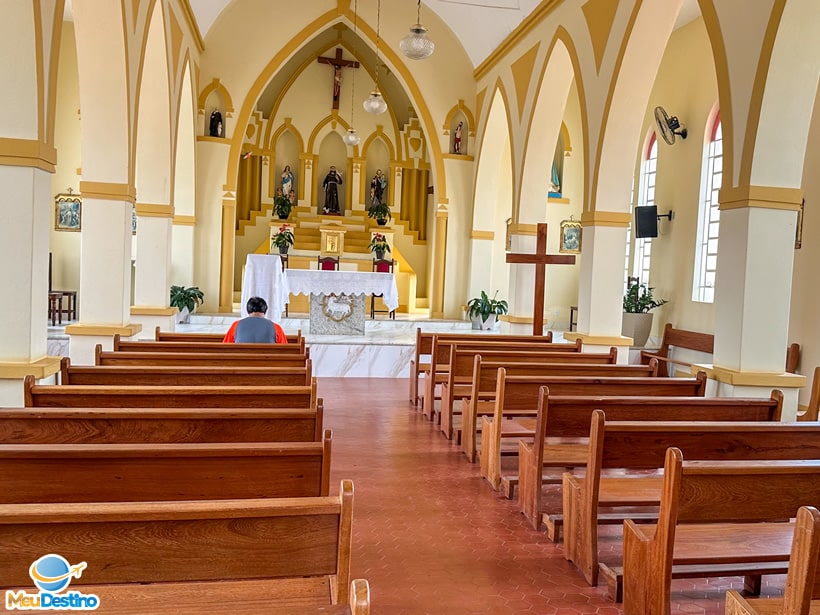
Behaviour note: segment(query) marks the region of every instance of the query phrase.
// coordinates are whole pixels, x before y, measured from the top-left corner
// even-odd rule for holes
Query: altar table
[[[254,296],[264,298],[268,305],[268,310],[265,317],[279,323],[289,297],[288,282],[283,272],[280,257],[276,255],[247,254],[241,297],[241,314],[243,318],[248,315],[246,305],[249,298]]]

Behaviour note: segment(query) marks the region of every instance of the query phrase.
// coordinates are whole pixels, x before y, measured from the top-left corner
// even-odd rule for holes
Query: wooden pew
[[[100,601],[96,613],[126,615],[164,612],[170,608],[179,615],[190,615],[211,612],[239,612],[254,615],[273,613],[319,613],[365,615],[369,612],[369,596],[365,580],[355,580],[351,591],[350,568],[352,537],[353,482],[342,480],[340,496],[281,499],[178,502],[50,504],[0,505],[0,540],[4,555],[0,560],[0,573],[3,589],[33,588],[29,572],[31,564],[47,553],[60,553],[71,564],[89,562],[81,577],[70,584],[71,590],[96,595]]]
[[[330,470],[331,432],[327,430],[322,442],[293,442],[130,444],[0,444],[0,504],[45,503],[233,499],[318,496],[328,494]]]
[[[798,510],[789,559],[789,569],[783,598],[752,598],[744,597],[734,590],[728,590],[726,597],[726,615],[808,615],[820,611],[820,578],[818,574],[820,555],[820,510],[811,506],[803,506]]]
[[[120,444],[203,443],[298,442],[321,441],[323,433],[323,405],[320,398],[315,409],[279,409],[165,408],[150,409],[124,408],[109,409],[91,408],[0,408],[0,444],[31,444],[116,443]]]
[[[661,615],[670,612],[671,578],[709,577],[742,575],[746,577],[746,591],[759,594],[760,576],[764,574],[784,574],[787,570],[795,524],[782,521],[795,517],[800,506],[820,504],[820,460],[736,461],[683,461],[683,453],[674,447],[666,453],[657,526],[642,526],[627,520],[624,526],[624,614],[629,615]],[[804,430],[805,426],[785,426],[791,429]],[[796,453],[783,447],[784,455]]]
[[[565,558],[575,563],[588,583],[596,586],[598,578],[598,518],[603,509],[610,511],[624,506],[639,507],[656,507],[661,499],[662,480],[659,476],[636,475],[626,476],[601,476],[602,470],[623,469],[638,471],[656,470],[663,467],[665,452],[668,447],[678,447],[693,459],[736,459],[740,460],[805,458],[820,459],[820,424],[775,423],[771,422],[663,422],[659,421],[629,422],[606,421],[604,412],[595,410],[591,421],[589,449],[585,476],[579,476],[567,471],[563,478],[563,519],[565,530]],[[617,570],[611,567],[601,567],[613,596],[619,595]],[[630,513],[625,517],[645,521],[652,516]]]
[[[36,385],[33,376],[27,376],[24,382],[24,407],[139,408],[153,407],[162,408],[305,408],[312,409],[317,407],[316,380],[314,376],[311,386],[269,387],[181,386],[135,386],[119,385],[115,386],[93,385],[84,386]]]
[[[61,359],[60,385],[116,385],[120,384],[160,386],[205,385],[252,386],[302,386],[311,384],[312,368],[310,358],[303,367],[266,367],[214,366],[210,367],[192,366],[72,366],[68,357]]]
[[[530,428],[533,438],[519,440],[519,508],[535,529],[540,529],[542,522],[546,522],[548,535],[554,541],[558,541],[563,515],[542,515],[542,487],[545,483],[542,473],[543,468],[583,467],[587,462],[588,448],[587,443],[568,451],[562,440],[568,438],[588,438],[593,410],[601,409],[610,421],[768,421],[781,421],[783,394],[775,389],[770,398],[647,397],[641,396],[560,396],[552,394],[546,386],[540,392],[536,419],[516,419],[517,435]],[[599,523],[606,523],[611,520],[599,516]],[[583,452],[583,460],[577,461],[579,452]],[[572,455],[576,460],[576,464],[570,464]],[[515,431],[516,425],[507,428]]]
[[[561,363],[584,364],[617,364],[617,348],[612,347],[609,353],[556,352],[552,350],[540,351],[537,344],[525,350],[497,349],[495,344],[458,343],[451,348],[449,363],[445,376],[446,380],[441,384],[441,408],[439,413],[441,430],[448,439],[453,439],[452,416],[461,412],[454,410],[454,402],[470,394],[475,360],[476,355],[482,356],[482,361],[498,363],[506,365],[513,363]]]
[[[189,352],[222,354],[226,352],[272,354],[309,354],[309,349],[305,348],[304,337],[296,344],[242,343],[225,344],[221,342],[157,341],[138,341],[122,340],[119,334],[115,334],[113,340],[113,351],[132,352],[163,352],[182,353]]]
[[[540,386],[549,386],[553,394],[580,395],[639,395],[643,393],[650,395],[704,396],[707,376],[700,374],[694,378],[654,378],[655,366],[596,365],[584,366],[550,366],[546,369],[536,365],[531,372],[524,372],[523,364],[504,366],[496,364],[486,364],[477,362],[477,375],[474,379],[475,392],[473,398],[478,400],[477,404],[469,400],[462,401],[462,416],[461,437],[462,449],[468,459],[474,462],[477,449],[477,429],[479,417],[495,415],[499,403],[502,415],[534,418],[537,414]],[[481,391],[486,391],[490,381],[494,382],[491,401],[483,401]]]
[[[155,336],[154,341],[185,342],[198,342],[221,343],[224,338],[224,333],[198,333],[176,332],[161,331],[159,325],[155,329]],[[297,344],[302,343],[303,338],[301,329],[295,334],[288,334],[287,337],[288,344]]]
[[[797,421],[817,421],[820,417],[820,366],[815,368],[812,380],[810,395],[810,399],[806,411],[798,416]]]
[[[164,366],[231,366],[264,367],[296,367],[305,366],[309,360],[306,354],[293,355],[287,354],[265,354],[236,352],[224,345],[226,352],[222,354],[210,353],[199,353],[195,351],[184,353],[152,352],[123,352],[103,351],[99,343],[95,350],[95,365],[127,365],[136,366],[141,365]]]
[[[419,397],[418,392],[418,378],[429,366],[429,361],[421,358],[431,355],[434,337],[438,335],[443,339],[455,339],[462,338],[466,341],[480,341],[492,338],[502,341],[512,336],[481,333],[445,334],[430,332],[422,332],[421,328],[416,328],[415,358],[410,362],[410,400],[414,405],[418,404]],[[543,342],[552,343],[552,331],[538,338]],[[534,337],[532,336],[514,336],[518,337]]]

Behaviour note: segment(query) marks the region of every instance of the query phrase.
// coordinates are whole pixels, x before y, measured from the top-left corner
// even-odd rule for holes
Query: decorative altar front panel
[[[282,314],[289,297],[288,283],[283,271],[280,257],[276,255],[247,254],[241,297],[241,317],[247,316],[246,304],[249,298],[254,296],[263,298],[268,304],[267,318],[280,323]]]
[[[382,294],[386,306],[391,310],[396,309],[399,304],[398,291],[393,273],[366,272],[332,271],[287,269],[285,273],[285,278],[290,293],[296,295],[300,294],[309,295],[314,294],[335,295]]]

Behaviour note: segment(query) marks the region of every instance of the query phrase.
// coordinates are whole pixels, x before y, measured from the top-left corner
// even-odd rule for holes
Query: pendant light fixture
[[[351,86],[351,110],[350,127],[347,132],[342,138],[343,142],[350,147],[358,145],[361,139],[353,126],[355,106],[355,70],[352,71]],[[357,31],[357,6],[358,0],[354,0],[354,39],[353,43],[355,46]]]
[[[380,12],[381,0],[377,0],[377,17],[376,40],[376,55],[375,78],[375,86],[369,97],[363,103],[364,110],[369,113],[378,115],[384,113],[387,109],[387,105],[379,89],[379,54],[380,32]]]
[[[434,53],[435,47],[435,43],[427,37],[427,29],[420,23],[420,10],[421,0],[418,0],[417,15],[417,20],[415,24],[410,27],[410,33],[400,41],[399,46],[403,54],[407,57],[414,60],[420,60],[428,58]]]

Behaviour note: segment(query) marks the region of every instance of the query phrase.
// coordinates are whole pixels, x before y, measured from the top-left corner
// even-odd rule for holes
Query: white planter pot
[[[472,323],[472,329],[477,330],[491,330],[495,327],[497,315],[494,313],[488,316],[487,320],[482,321],[480,316],[477,316],[471,319]]]
[[[644,347],[651,331],[654,313],[648,312],[646,313],[623,313],[622,326],[622,336],[633,338],[633,347]]]
[[[187,307],[184,307],[177,313],[176,320],[177,323],[186,324],[189,322],[189,317],[190,315]]]

